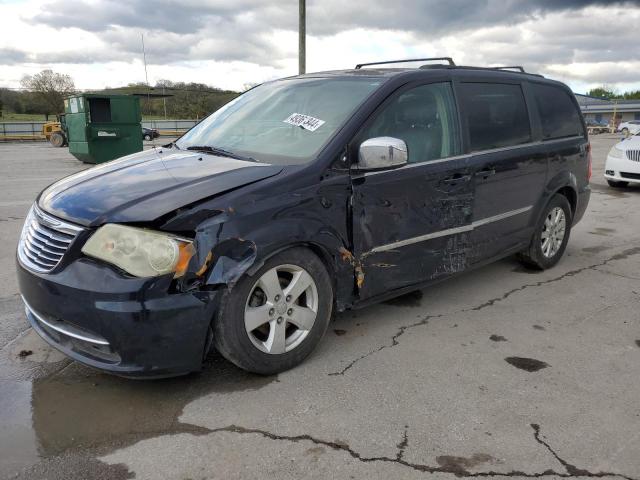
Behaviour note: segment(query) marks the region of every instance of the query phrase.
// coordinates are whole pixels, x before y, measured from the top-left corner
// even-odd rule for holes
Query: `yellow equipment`
[[[42,128],[42,133],[45,138],[55,147],[62,147],[67,145],[67,136],[65,130],[66,125],[65,124],[63,116],[58,116],[58,121],[45,123]]]

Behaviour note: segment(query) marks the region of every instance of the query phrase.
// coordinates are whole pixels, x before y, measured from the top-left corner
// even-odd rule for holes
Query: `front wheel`
[[[144,140],[148,141],[152,140],[152,139],[151,135],[147,134],[144,135]]]
[[[214,343],[218,351],[228,360],[245,370],[261,374],[275,374],[289,369],[301,363],[314,349],[326,332],[332,312],[333,292],[329,276],[321,260],[309,250],[302,248],[294,248],[276,255],[267,261],[254,276],[245,276],[230,290],[223,295],[219,311],[213,323]]]
[[[550,268],[557,264],[564,252],[569,238],[572,221],[572,213],[570,204],[565,196],[556,193],[551,199],[545,208],[543,215],[539,220],[528,248],[519,254],[519,258],[524,265],[536,269],[542,270]]]

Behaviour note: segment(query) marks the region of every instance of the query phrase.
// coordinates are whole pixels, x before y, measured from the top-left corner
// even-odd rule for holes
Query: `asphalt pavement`
[[[245,373],[213,354],[202,373],[161,381],[132,381],[99,373],[69,360],[49,347],[27,326],[15,278],[15,248],[24,217],[38,192],[56,179],[86,168],[64,150],[41,143],[0,143],[0,236],[5,247],[0,251],[0,478],[40,479],[297,479],[301,478],[406,479],[473,477],[615,478],[640,479],[640,186],[612,190],[602,178],[605,155],[618,136],[600,135],[592,138],[594,165],[591,202],[583,221],[574,228],[564,259],[551,270],[532,273],[511,257],[436,286],[357,311],[337,315],[320,347],[300,367],[270,378]]]

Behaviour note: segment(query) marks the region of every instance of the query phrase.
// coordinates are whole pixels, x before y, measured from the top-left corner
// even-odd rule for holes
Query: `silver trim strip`
[[[413,244],[445,236],[453,235],[470,231],[482,226],[530,211],[534,206],[528,206],[518,209],[509,211],[493,216],[472,222],[471,224],[435,232],[403,240],[372,248],[366,255],[391,250]]]
[[[493,222],[502,220],[520,214],[525,213],[533,208],[533,206],[528,206],[518,209],[509,211],[493,216],[472,222],[473,229],[474,228],[485,225]]]
[[[67,336],[90,343],[101,345],[109,346],[109,342],[102,338],[88,333],[79,331],[79,329],[66,325],[62,326],[58,325],[54,325],[51,321],[46,320],[43,316],[34,310],[28,303],[22,295],[22,299],[24,303],[27,316],[31,314],[41,323],[54,330]]]

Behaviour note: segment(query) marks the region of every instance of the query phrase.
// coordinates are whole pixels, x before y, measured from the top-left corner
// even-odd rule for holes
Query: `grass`
[[[3,116],[0,116],[0,121],[4,122],[19,121],[23,121],[27,122],[32,121],[45,121],[45,114],[21,114],[10,112],[3,112]],[[55,120],[55,116],[50,114],[49,118],[51,121]]]

